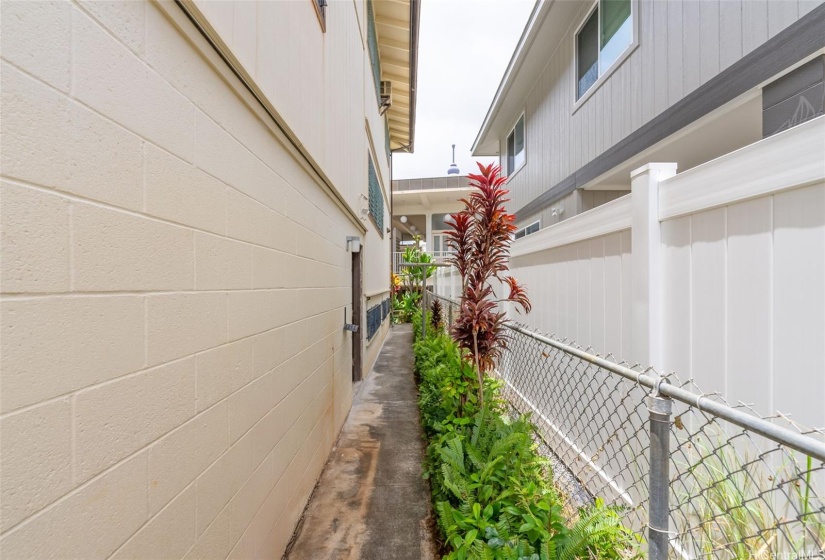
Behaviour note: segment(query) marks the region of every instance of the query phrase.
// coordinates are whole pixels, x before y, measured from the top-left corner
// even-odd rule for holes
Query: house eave
[[[420,0],[384,0],[374,3],[376,31],[379,55],[381,61],[382,79],[392,81],[392,91],[391,104],[386,114],[391,151],[413,152],[416,108],[417,67],[420,8]]]
[[[499,154],[499,139],[506,129],[512,127],[517,117],[524,109],[523,104],[524,100],[556,50],[569,27],[575,22],[576,16],[585,5],[580,2],[549,0],[537,0],[535,5],[506,69],[472,147],[473,156],[495,156]]]

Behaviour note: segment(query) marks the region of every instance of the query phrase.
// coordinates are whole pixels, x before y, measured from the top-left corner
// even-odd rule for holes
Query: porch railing
[[[446,262],[447,259],[452,252],[450,251],[431,251],[426,253],[431,255],[434,263],[442,264]],[[397,274],[400,272],[401,267],[400,265],[405,262],[404,259],[404,252],[393,252],[393,272]]]
[[[732,406],[719,395],[703,393],[691,380],[623,363],[572,343],[511,324],[507,349],[497,372],[503,382],[506,399],[513,412],[529,413],[537,428],[538,443],[552,464],[556,481],[574,505],[583,506],[597,496],[622,509],[626,524],[647,538],[649,559],[682,558],[824,558],[825,548],[825,429],[806,429],[782,414],[764,417],[743,402]],[[447,329],[458,314],[459,302],[428,293],[427,303],[440,299]]]

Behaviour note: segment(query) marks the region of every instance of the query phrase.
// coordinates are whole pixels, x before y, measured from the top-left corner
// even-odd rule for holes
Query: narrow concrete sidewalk
[[[437,556],[430,528],[431,507],[428,487],[422,477],[423,443],[417,405],[417,393],[413,376],[412,333],[410,325],[396,325],[391,330],[370,375],[363,383],[313,496],[296,531],[293,544],[285,556],[290,560],[353,559],[431,559]]]

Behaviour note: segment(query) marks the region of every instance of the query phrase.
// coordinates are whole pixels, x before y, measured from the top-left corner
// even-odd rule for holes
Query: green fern
[[[429,441],[425,457],[425,475],[430,482],[437,521],[448,550],[446,560],[567,560],[597,558],[619,559],[639,540],[622,525],[618,511],[599,502],[581,512],[574,524],[562,516],[561,499],[554,488],[547,461],[540,455],[534,442],[535,430],[528,417],[508,418],[500,394],[501,382],[484,379],[484,403],[481,407],[477,398],[478,382],[475,373],[462,358],[461,350],[445,335],[435,335],[415,343],[416,372],[419,380],[419,405],[423,426]]]

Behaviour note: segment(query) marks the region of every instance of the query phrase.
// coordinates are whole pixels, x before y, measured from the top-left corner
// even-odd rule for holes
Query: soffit
[[[387,112],[388,126],[390,134],[390,149],[411,151],[414,137],[416,68],[417,58],[416,54],[418,34],[418,0],[375,0],[373,4],[375,16],[376,32],[383,80],[389,80],[392,84],[392,103]]]

